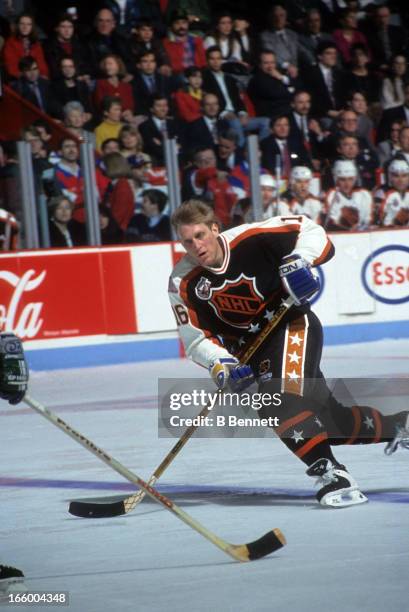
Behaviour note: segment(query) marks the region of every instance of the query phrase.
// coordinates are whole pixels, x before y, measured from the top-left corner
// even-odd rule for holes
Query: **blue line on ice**
[[[227,495],[250,495],[269,496],[279,499],[307,500],[314,497],[314,493],[308,490],[273,487],[247,487],[231,485],[204,485],[190,484],[177,485],[165,484],[155,487],[161,492],[167,495],[178,494],[188,494]],[[134,491],[135,487],[130,484],[115,482],[85,481],[71,480],[45,479],[18,478],[0,476],[0,487],[47,488],[92,490],[117,491]],[[409,504],[409,489],[397,489],[396,491],[390,490],[369,491],[365,490],[366,495],[374,501],[392,503],[402,503]]]

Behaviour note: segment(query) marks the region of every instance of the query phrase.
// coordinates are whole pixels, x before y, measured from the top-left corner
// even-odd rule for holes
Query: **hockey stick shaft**
[[[110,517],[125,514],[131,511],[142,501],[145,496],[145,492],[141,490],[136,493],[125,497],[121,500],[113,502],[94,501],[71,501],[69,509],[70,513],[82,517]],[[250,345],[240,354],[239,358],[242,363],[247,363],[264,342],[269,335],[277,326],[289,309],[295,302],[290,296],[280,305],[268,323]],[[152,474],[147,484],[151,486],[158,480],[167,468],[173,461],[200,425],[192,425],[187,428],[178,441],[172,448]],[[195,419],[196,422],[201,422],[201,417],[205,417],[210,410],[207,404],[198,415],[199,419]],[[223,393],[220,389],[219,394]]]
[[[29,406],[89,451],[130,482],[139,487],[150,497],[216,546],[235,559],[242,561],[246,561],[264,556],[276,550],[285,544],[285,539],[282,533],[277,529],[272,531],[253,543],[240,545],[232,545],[209,530],[167,497],[161,494],[141,478],[63,420],[27,394],[23,401]]]

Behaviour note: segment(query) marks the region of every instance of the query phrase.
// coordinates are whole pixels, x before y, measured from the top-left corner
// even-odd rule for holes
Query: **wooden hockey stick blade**
[[[284,535],[280,529],[276,528],[266,534],[253,542],[242,545],[230,545],[231,549],[228,553],[236,559],[244,562],[247,561],[256,560],[265,556],[281,548],[287,543]]]
[[[251,561],[267,555],[284,545],[285,541],[279,529],[280,538],[275,529],[257,540],[248,544],[237,545],[231,544],[218,536],[178,506],[170,499],[156,490],[136,474],[127,468],[113,457],[44,406],[26,394],[23,401],[34,410],[43,416],[54,425],[68,435],[126,479],[141,489],[151,498],[186,524],[233,558],[239,561]]]
[[[142,490],[129,496],[124,496],[123,501],[113,502],[108,501],[104,502],[104,498],[97,498],[92,501],[86,501],[76,500],[71,502],[68,509],[70,513],[76,516],[84,518],[108,518],[123,515],[130,512],[144,499],[145,494]],[[294,305],[294,299],[289,297],[278,307],[269,322],[258,336],[246,349],[246,346],[240,355],[240,360],[245,363],[249,361],[256,351],[263,343],[268,336],[278,324],[292,305]],[[165,470],[172,462],[190,438],[199,427],[196,425],[192,425],[186,429],[178,441],[165,457],[153,473],[148,483],[152,486],[158,480]],[[209,411],[206,405],[199,414],[198,422],[202,421],[199,417],[206,416]]]

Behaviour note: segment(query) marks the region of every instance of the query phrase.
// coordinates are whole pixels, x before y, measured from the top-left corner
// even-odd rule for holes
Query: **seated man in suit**
[[[260,36],[260,47],[274,53],[276,57],[279,69],[287,74],[292,78],[296,78],[298,75],[298,36],[293,30],[286,28],[287,22],[287,10],[281,5],[277,5],[272,7],[270,14],[272,25],[272,29],[263,31]]]
[[[247,92],[249,97],[255,108],[256,116],[272,118],[278,114],[287,112],[291,101],[295,83],[292,79],[278,70],[275,54],[272,51],[260,51],[257,70],[248,83]]]
[[[49,80],[40,76],[38,64],[36,60],[30,56],[25,56],[19,62],[19,68],[21,75],[17,80],[12,83],[12,88],[22,97],[45,113],[57,118],[62,118],[62,109],[51,94]]]
[[[202,117],[190,123],[189,128],[186,132],[185,150],[192,149],[192,145],[197,148],[203,147],[216,149],[219,142],[219,136],[221,132],[225,132],[229,127],[228,121],[220,118],[220,106],[217,96],[208,92],[202,98]]]
[[[243,147],[245,143],[245,131],[258,131],[261,139],[269,136],[269,122],[267,117],[258,117],[250,118],[240,95],[236,80],[222,70],[223,60],[221,49],[217,46],[210,46],[206,52],[207,67],[203,72],[203,90],[209,93],[215,94],[218,98],[221,111],[221,116],[229,122],[231,129],[237,133],[239,146]]]
[[[317,47],[317,56],[318,62],[316,66],[311,66],[305,74],[303,79],[306,89],[311,92],[312,98],[312,114],[321,121],[322,125],[326,128],[330,125],[331,121],[339,115],[344,97],[344,93],[342,85],[343,79],[343,74],[341,70],[337,68],[338,54],[337,48],[335,44],[330,42],[324,42]]]
[[[143,51],[137,60],[137,69],[132,82],[135,105],[135,109],[136,115],[148,115],[152,104],[152,100],[154,96],[160,95],[169,99],[172,88],[170,77],[162,75],[157,69],[157,61],[153,51]]]
[[[291,106],[293,111],[289,114],[290,128],[290,135],[299,140],[300,144],[304,147],[312,165],[316,170],[320,170],[321,147],[320,145],[324,138],[324,133],[318,121],[310,116],[311,105],[311,95],[306,91],[300,90],[295,93]]]
[[[271,120],[271,135],[261,142],[262,160],[262,166],[274,174],[278,170],[281,176],[289,178],[292,166],[304,165],[310,167],[311,163],[308,155],[304,147],[298,139],[290,136],[290,123],[287,115],[281,115]]]
[[[169,113],[169,104],[167,98],[159,94],[152,97],[152,105],[150,109],[150,116],[147,120],[140,124],[139,129],[141,135],[144,143],[144,153],[151,155],[154,165],[164,166],[164,152],[163,147],[164,133],[166,132],[169,138],[175,138],[179,139],[182,136],[181,131],[181,127],[175,120],[168,117]]]
[[[298,39],[299,59],[302,68],[313,66],[316,62],[316,52],[319,44],[323,42],[333,42],[331,35],[322,31],[322,17],[319,8],[312,8],[308,10],[305,20],[305,29],[304,33],[299,35]]]

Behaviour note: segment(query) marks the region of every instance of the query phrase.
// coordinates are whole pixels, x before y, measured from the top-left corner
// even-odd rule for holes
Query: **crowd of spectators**
[[[79,160],[79,142],[90,142],[96,150],[96,179],[100,205],[100,222],[103,244],[163,241],[171,238],[163,142],[165,136],[176,139],[182,199],[193,197],[211,202],[224,228],[253,220],[246,142],[249,134],[258,134],[263,217],[303,213],[334,232],[409,226],[409,37],[405,15],[391,12],[388,4],[370,4],[363,0],[307,0],[303,3],[272,3],[261,29],[245,13],[231,13],[216,3],[203,0],[176,1],[171,3],[110,0],[101,3],[92,24],[80,22],[74,10],[59,16],[52,31],[39,30],[31,13],[23,12],[13,20],[1,18],[0,54],[4,80],[14,91],[68,130],[57,148],[50,150],[50,127],[44,118],[22,127],[21,138],[30,144],[37,191],[48,199],[51,246],[74,246],[86,243],[83,175]],[[9,201],[0,190],[0,244],[17,233],[20,213],[17,199]],[[0,184],[14,173],[17,162],[15,142],[0,141]]]

